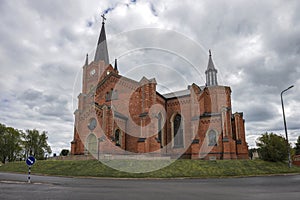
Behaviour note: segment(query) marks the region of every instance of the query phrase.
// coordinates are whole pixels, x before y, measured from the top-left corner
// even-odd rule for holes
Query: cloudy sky
[[[284,94],[287,122],[290,139],[293,144],[300,133],[300,58],[300,2],[296,0],[284,1],[269,0],[263,1],[238,1],[234,0],[218,1],[174,1],[168,0],[122,1],[88,0],[90,1],[68,0],[61,1],[55,0],[2,0],[0,6],[0,113],[0,122],[22,130],[35,128],[48,131],[49,141],[54,153],[59,153],[62,148],[69,148],[73,135],[73,115],[76,105],[76,97],[80,89],[81,70],[87,52],[93,57],[101,24],[100,14],[106,13],[106,30],[111,61],[115,58],[119,58],[119,72],[138,81],[144,73],[148,77],[156,77],[160,91],[185,89],[187,84],[196,83],[204,86],[204,72],[207,62],[207,50],[212,49],[214,62],[218,70],[219,84],[231,86],[232,91],[232,103],[233,111],[243,111],[246,122],[246,135],[250,147],[255,146],[255,139],[262,133],[271,131],[280,134],[284,134],[280,98],[280,92],[291,85],[296,86]],[[180,75],[183,81],[172,81],[172,72]],[[128,53],[131,49],[144,49]],[[144,47],[155,46],[155,50]]]

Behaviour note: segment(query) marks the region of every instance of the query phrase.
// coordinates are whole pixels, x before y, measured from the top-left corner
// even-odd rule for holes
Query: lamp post
[[[283,96],[282,98],[283,93],[290,89],[294,87],[294,85],[291,85],[291,86],[281,92],[281,99],[282,109],[283,115],[284,125],[286,138],[287,142],[288,150],[288,165],[290,169],[291,167],[291,157],[289,143],[287,131],[287,127],[286,123],[285,114],[283,100]]]
[[[98,162],[100,159],[100,148],[99,150],[100,146],[101,138],[98,138],[98,147],[97,145],[98,151],[98,157],[97,155],[98,158]]]

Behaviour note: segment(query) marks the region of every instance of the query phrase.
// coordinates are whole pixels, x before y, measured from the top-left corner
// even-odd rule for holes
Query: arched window
[[[176,116],[174,118],[174,124],[173,128],[174,128],[173,133],[174,135],[173,134],[174,142],[174,148],[178,148],[183,147],[183,126],[182,119],[180,114],[176,114]]]
[[[158,127],[158,142],[160,142],[161,146],[160,144],[161,148],[163,146],[162,141],[162,127],[163,129],[162,124],[162,115],[160,112],[158,115],[158,125],[157,123]]]
[[[217,146],[217,135],[216,131],[212,130],[210,130],[208,134],[208,140],[209,138],[208,146]]]
[[[97,140],[96,136],[92,133],[87,137],[86,143],[86,147],[87,151],[91,154],[96,154],[97,152]]]
[[[105,100],[108,101],[110,101],[110,93],[108,91],[105,96]]]
[[[121,146],[121,140],[120,142],[121,136],[121,134],[119,129],[118,128],[115,132],[115,139],[114,137],[116,146]]]

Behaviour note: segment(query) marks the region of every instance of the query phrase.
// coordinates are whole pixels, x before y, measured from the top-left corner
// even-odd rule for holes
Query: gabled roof
[[[156,84],[157,83],[155,78],[153,78],[149,79],[144,76],[143,76],[139,82],[139,83],[143,84],[154,83]]]
[[[185,96],[190,95],[190,91],[189,89],[185,89],[185,90],[178,91],[165,94],[162,94],[163,97],[167,99],[177,97]]]

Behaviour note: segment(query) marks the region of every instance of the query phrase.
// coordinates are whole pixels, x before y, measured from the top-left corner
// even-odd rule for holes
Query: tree
[[[261,134],[263,135],[257,139],[259,140],[256,143],[259,148],[258,151],[260,158],[266,161],[272,161],[274,162],[287,160],[288,156],[288,151],[291,145],[287,145],[287,142],[285,138],[281,136],[271,133],[270,134],[266,132],[265,134]]]
[[[300,137],[299,135],[296,143],[296,147],[293,149],[295,149],[295,153],[296,155],[300,155]]]
[[[5,150],[4,145],[5,141],[4,140],[4,136],[6,129],[5,125],[1,124],[0,125],[0,162],[6,163],[5,162],[6,159],[4,151]]]
[[[11,127],[6,127],[5,125],[1,124],[0,125],[0,161],[4,163],[7,159],[9,162],[14,161],[21,156],[21,149],[22,151],[21,142],[21,135],[20,131]]]
[[[51,154],[51,149],[47,142],[48,137],[46,136],[47,132],[43,131],[41,134],[38,130],[34,129],[32,130],[26,130],[26,133],[23,135],[24,143],[25,157],[27,157],[31,155],[35,157],[37,159],[45,159],[45,154]]]
[[[69,150],[67,149],[62,149],[62,152],[61,150],[60,156],[67,156],[69,154]]]

